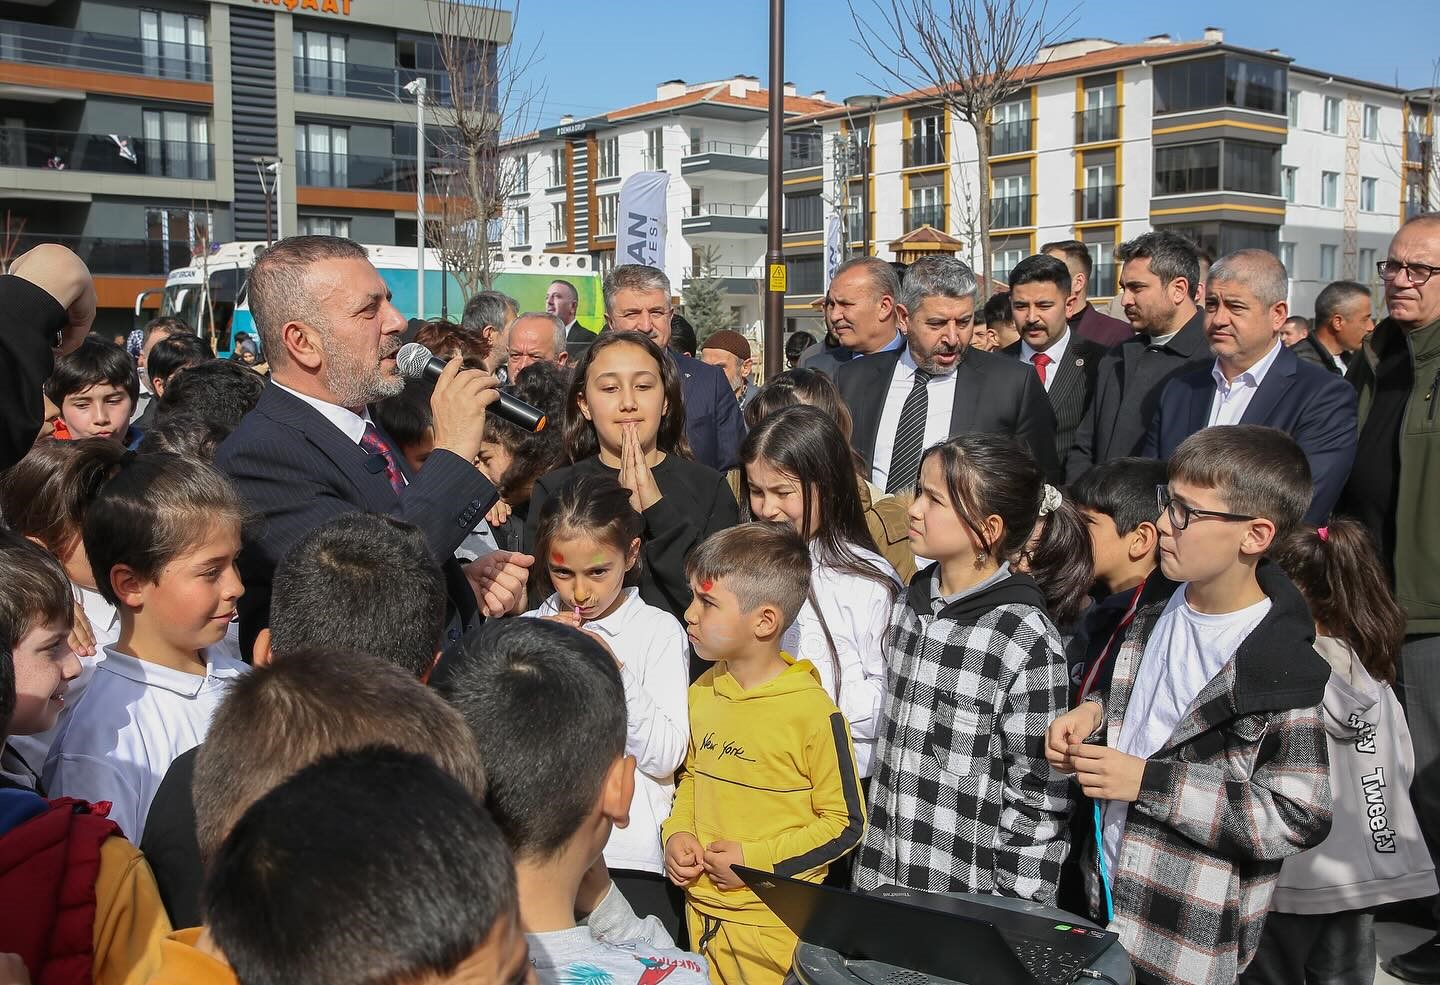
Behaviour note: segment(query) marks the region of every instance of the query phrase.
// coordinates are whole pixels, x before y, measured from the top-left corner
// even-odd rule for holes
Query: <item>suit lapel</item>
[[[1183,381],[1186,385],[1188,406],[1182,437],[1196,433],[1208,426],[1210,414],[1216,391],[1212,373],[1208,370],[1187,375]]]
[[[395,507],[396,498],[384,471],[370,472],[367,467],[370,455],[313,407],[271,383],[267,385],[257,409],[277,423],[298,431],[341,472],[363,499],[366,509],[387,514]],[[393,453],[401,459],[397,450]],[[402,460],[399,464],[404,471]]]
[[[853,417],[853,442],[864,460],[873,467],[873,457],[878,438],[878,428],[888,394],[890,380],[900,355],[897,351],[880,353],[851,361],[855,382],[855,399],[850,409]]]
[[[1283,345],[1273,364],[1251,399],[1241,419],[1242,424],[1267,424],[1289,388],[1293,385],[1299,358]]]

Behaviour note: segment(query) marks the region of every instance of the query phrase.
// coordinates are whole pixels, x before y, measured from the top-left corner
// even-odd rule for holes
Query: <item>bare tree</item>
[[[439,48],[440,70],[437,78],[431,80],[429,98],[442,129],[433,169],[417,178],[439,194],[441,207],[428,232],[448,268],[462,284],[464,298],[492,286],[494,253],[502,246],[506,201],[524,182],[521,160],[501,154],[503,138],[528,131],[542,95],[529,78],[537,58],[538,42],[520,48],[512,38],[520,7],[518,0],[507,10],[491,0],[431,0],[431,24]]]
[[[974,129],[977,145],[978,187],[974,205],[979,214],[978,244],[983,263],[989,268],[991,219],[990,192],[991,123],[994,109],[1030,84],[1044,66],[1039,55],[1073,24],[1074,9],[1056,20],[1049,17],[1048,0],[867,0],[874,13],[868,18],[857,11],[856,0],[848,0],[859,47],[877,66],[879,79],[866,77],[867,81],[894,96],[932,96],[954,116]]]

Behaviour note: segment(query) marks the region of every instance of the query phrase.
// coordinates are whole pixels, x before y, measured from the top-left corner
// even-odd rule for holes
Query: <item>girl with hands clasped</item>
[[[738,523],[738,506],[723,475],[690,459],[679,370],[667,353],[643,333],[621,331],[600,335],[577,365],[565,406],[564,437],[569,464],[537,479],[532,493],[526,543],[534,554],[539,519],[547,499],[574,477],[608,475],[629,493],[630,504],[641,516],[639,593],[644,602],[667,610],[679,620],[692,600],[684,571],[685,559],[691,549],[713,533]],[[539,585],[532,585],[532,604],[540,603]]]

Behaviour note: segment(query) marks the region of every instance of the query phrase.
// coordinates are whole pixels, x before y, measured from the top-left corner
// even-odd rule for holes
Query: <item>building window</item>
[[[140,10],[140,34],[142,58],[147,72],[169,78],[192,79],[209,79],[205,18],[170,11]]]
[[[523,207],[515,210],[512,228],[512,245],[518,247],[528,246],[530,242],[530,211],[528,207]]]
[[[1341,100],[1337,97],[1326,96],[1324,100],[1323,125],[1324,132],[1334,134],[1340,134],[1340,120]]]
[[[299,235],[320,235],[346,238],[350,237],[351,220],[345,217],[301,215],[298,219]]]
[[[1299,108],[1300,92],[1291,88],[1287,93],[1287,110],[1288,122],[1291,127],[1299,127]]]
[[[348,128],[317,124],[297,124],[295,128],[295,140],[297,156],[297,185],[315,187],[348,187]]]
[[[563,146],[549,150],[549,161],[550,169],[546,188],[563,188],[566,182],[565,175],[565,158]]]
[[[1363,108],[1363,127],[1362,134],[1364,139],[1374,141],[1380,139],[1380,127],[1379,123],[1380,111],[1378,105],[1366,104]]]
[[[1377,277],[1377,251],[1372,248],[1362,248],[1358,252],[1359,273],[1362,283],[1373,283]]]
[[[143,140],[143,165],[147,175],[189,179],[210,179],[212,175],[208,116],[175,111],[144,110],[142,114]]]
[[[1012,100],[997,107],[994,111],[994,122],[991,129],[991,154],[996,156],[1027,152],[1033,149],[1033,129],[1028,94],[1025,98]]]
[[[1361,178],[1360,191],[1360,211],[1371,212],[1376,211],[1376,196],[1378,179],[1371,177]]]
[[[1091,242],[1086,245],[1092,261],[1092,276],[1088,289],[1090,297],[1114,297],[1118,288],[1118,272],[1116,268],[1113,242]]]
[[[994,178],[991,200],[992,228],[1018,228],[1032,225],[1032,199],[1028,175],[1012,175]]]
[[[783,232],[790,233],[817,231],[823,229],[823,201],[819,191],[785,194],[784,199]]]
[[[515,185],[514,192],[518,194],[529,192],[529,164],[528,157],[523,154],[515,158]]]
[[[1084,169],[1084,185],[1079,195],[1080,203],[1077,213],[1077,221],[1093,221],[1118,217],[1118,189],[1115,176],[1115,167],[1111,162],[1097,165],[1086,165]]]
[[[909,208],[906,215],[905,227],[907,231],[927,225],[943,231],[946,226],[946,220],[942,189],[939,184],[911,187]]]
[[[1250,109],[1278,115],[1285,112],[1287,72],[1283,65],[1272,61],[1233,55],[1190,60],[1156,66],[1154,74],[1154,113],[1162,114],[1225,106]]]
[[[615,251],[611,250],[606,250],[592,254],[595,266],[595,270],[602,278],[607,276],[613,271],[616,262]]]
[[[1008,282],[1010,272],[1025,257],[1025,251],[1017,248],[994,250],[992,256],[992,278],[997,281]]]
[[[148,247],[147,265],[149,274],[168,274],[171,270],[188,266],[192,258],[209,248],[214,218],[210,212],[179,208],[151,208],[146,210],[146,220]]]
[[[604,179],[618,177],[619,173],[618,152],[618,137],[609,137],[598,142],[597,147],[596,179]]]
[[[552,208],[550,232],[547,242],[551,244],[566,242],[568,238],[566,230],[566,206],[564,202],[552,203]]]
[[[795,295],[817,295],[823,292],[823,255],[819,254],[786,257],[788,284],[787,294]]]
[[[1321,197],[1321,206],[1334,209],[1338,204],[1338,185],[1339,173],[1326,171],[1322,173]]]
[[[1222,187],[1227,190],[1266,195],[1280,195],[1280,177],[1279,170],[1280,148],[1275,145],[1232,140],[1224,140],[1223,145],[1224,153]]]
[[[346,40],[343,36],[313,31],[297,31],[294,35],[294,65],[295,87],[303,91],[333,95],[344,95],[346,91]]]
[[[1327,283],[1336,279],[1336,261],[1338,246],[1331,244],[1320,245],[1319,279]]]
[[[655,128],[647,131],[647,152],[646,167],[650,170],[664,170],[664,128]]]
[[[1296,191],[1298,168],[1288,166],[1281,169],[1281,192],[1286,201],[1290,203],[1296,203]]]
[[[610,194],[597,197],[597,236],[608,237],[616,235],[616,222],[618,207],[618,194]]]
[[[1155,195],[1183,194],[1204,191],[1216,191],[1220,189],[1220,142],[1206,143],[1157,148],[1155,152]]]
[[[904,167],[914,167],[940,164],[945,162],[945,140],[943,117],[940,113],[913,117],[911,121],[912,134],[904,148]]]
[[[1273,226],[1224,220],[1187,223],[1167,224],[1166,229],[1188,238],[1212,256],[1218,257],[1242,249],[1258,249],[1274,254],[1278,253],[1278,229]]]
[[[1295,275],[1294,256],[1295,258],[1295,244],[1281,242],[1278,246],[1278,256],[1288,275],[1293,279]]]
[[[689,155],[696,155],[702,153],[703,143],[703,129],[698,127],[692,127],[689,131]]]
[[[1119,110],[1115,83],[1109,81],[1099,84],[1087,84],[1084,90],[1084,107],[1077,128],[1077,143],[1091,143],[1116,140],[1119,133]]]

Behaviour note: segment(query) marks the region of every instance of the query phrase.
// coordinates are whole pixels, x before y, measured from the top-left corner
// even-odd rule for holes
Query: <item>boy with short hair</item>
[[[694,598],[686,614],[688,634],[699,657],[714,664],[689,689],[691,741],[670,819],[662,826],[668,875],[688,892],[686,914],[691,940],[709,960],[713,979],[722,985],[779,985],[790,968],[797,938],[737,876],[732,867],[737,864],[819,883],[831,864],[858,847],[864,830],[865,812],[848,723],[823,688],[812,664],[781,652],[781,638],[807,598],[812,572],[805,540],[788,524],[757,522],[728,529],[709,538],[691,554],[686,568]]]
[[[517,619],[492,623],[466,641],[468,660],[443,687],[476,736],[489,778],[488,804],[514,854],[519,888],[521,918],[529,940],[532,962],[542,983],[601,980],[613,983],[691,985],[708,981],[703,958],[677,949],[656,917],[639,920],[605,873],[602,854],[614,826],[628,824],[636,759],[624,753],[627,734],[624,688],[615,657],[598,639],[573,628],[545,620]],[[577,925],[576,912],[589,912],[584,925]]]
[[[495,822],[470,792],[425,755],[376,746],[335,755],[307,766],[256,801],[233,828],[213,862],[206,886],[206,916],[214,940],[244,985],[472,985],[529,985],[533,980],[517,913],[515,877],[509,854]]]
[[[1283,858],[1320,843],[1330,827],[1329,763],[1320,706],[1330,669],[1313,649],[1314,625],[1305,599],[1276,566],[1262,557],[1275,539],[1301,522],[1311,498],[1311,478],[1305,456],[1290,437],[1275,429],[1242,425],[1205,429],[1187,439],[1169,460],[1168,485],[1158,488],[1160,569],[1180,585],[1168,601],[1158,601],[1137,613],[1116,656],[1108,694],[1092,694],[1048,729],[1047,757],[1056,768],[1075,774],[1087,796],[1104,801],[1100,850],[1090,863],[1092,908],[1108,913],[1143,982],[1232,983],[1253,957]]]
[[[130,421],[139,393],[139,380],[134,366],[125,350],[97,336],[88,336],[78,348],[58,359],[45,387],[45,394],[59,409],[66,437],[73,439],[97,437],[109,438],[129,449],[137,448],[142,437],[139,429],[130,427]]]
[[[28,787],[0,780],[0,953],[19,953],[33,982],[89,979],[99,985],[140,985],[158,966],[161,940],[170,928],[144,856],[124,838],[102,809],[66,798],[49,803]],[[66,685],[79,675],[81,665],[68,644],[73,608],[69,583],[58,562],[44,550],[10,531],[0,531],[0,746],[8,734],[37,734],[53,726],[62,706]]]

